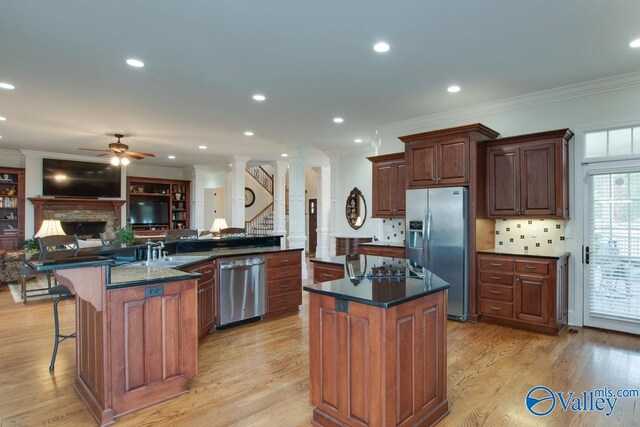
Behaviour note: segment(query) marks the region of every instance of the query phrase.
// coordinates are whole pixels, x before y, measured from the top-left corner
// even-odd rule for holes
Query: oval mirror
[[[361,191],[356,188],[354,188],[350,193],[347,199],[345,211],[347,221],[353,229],[360,229],[366,220],[367,212],[366,203]]]

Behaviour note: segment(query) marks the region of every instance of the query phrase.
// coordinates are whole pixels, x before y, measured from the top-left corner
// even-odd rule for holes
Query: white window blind
[[[589,176],[589,200],[588,207],[589,235],[586,243],[590,248],[589,278],[589,311],[591,316],[635,322],[640,322],[640,172],[596,174]]]

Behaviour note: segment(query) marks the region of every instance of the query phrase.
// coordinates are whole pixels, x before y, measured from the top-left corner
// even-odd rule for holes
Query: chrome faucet
[[[159,260],[163,259],[165,254],[162,250],[164,249],[164,242],[160,241],[154,243],[149,240],[148,239],[146,243],[147,249],[147,255],[146,260],[147,262],[155,260]]]

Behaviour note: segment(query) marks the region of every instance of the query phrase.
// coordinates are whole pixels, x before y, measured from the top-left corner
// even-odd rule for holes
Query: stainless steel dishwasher
[[[219,325],[221,326],[247,319],[262,316],[265,312],[265,285],[264,258],[260,256],[234,259],[223,259],[219,261],[218,293],[219,297]]]

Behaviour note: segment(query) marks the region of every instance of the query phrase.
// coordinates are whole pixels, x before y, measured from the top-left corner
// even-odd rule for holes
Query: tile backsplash
[[[543,249],[564,250],[565,244],[564,230],[565,220],[545,219],[501,219],[496,221],[495,226],[495,248],[509,250],[539,250]]]
[[[395,242],[403,244],[405,237],[405,219],[383,219],[383,228],[382,233],[381,242]]]

